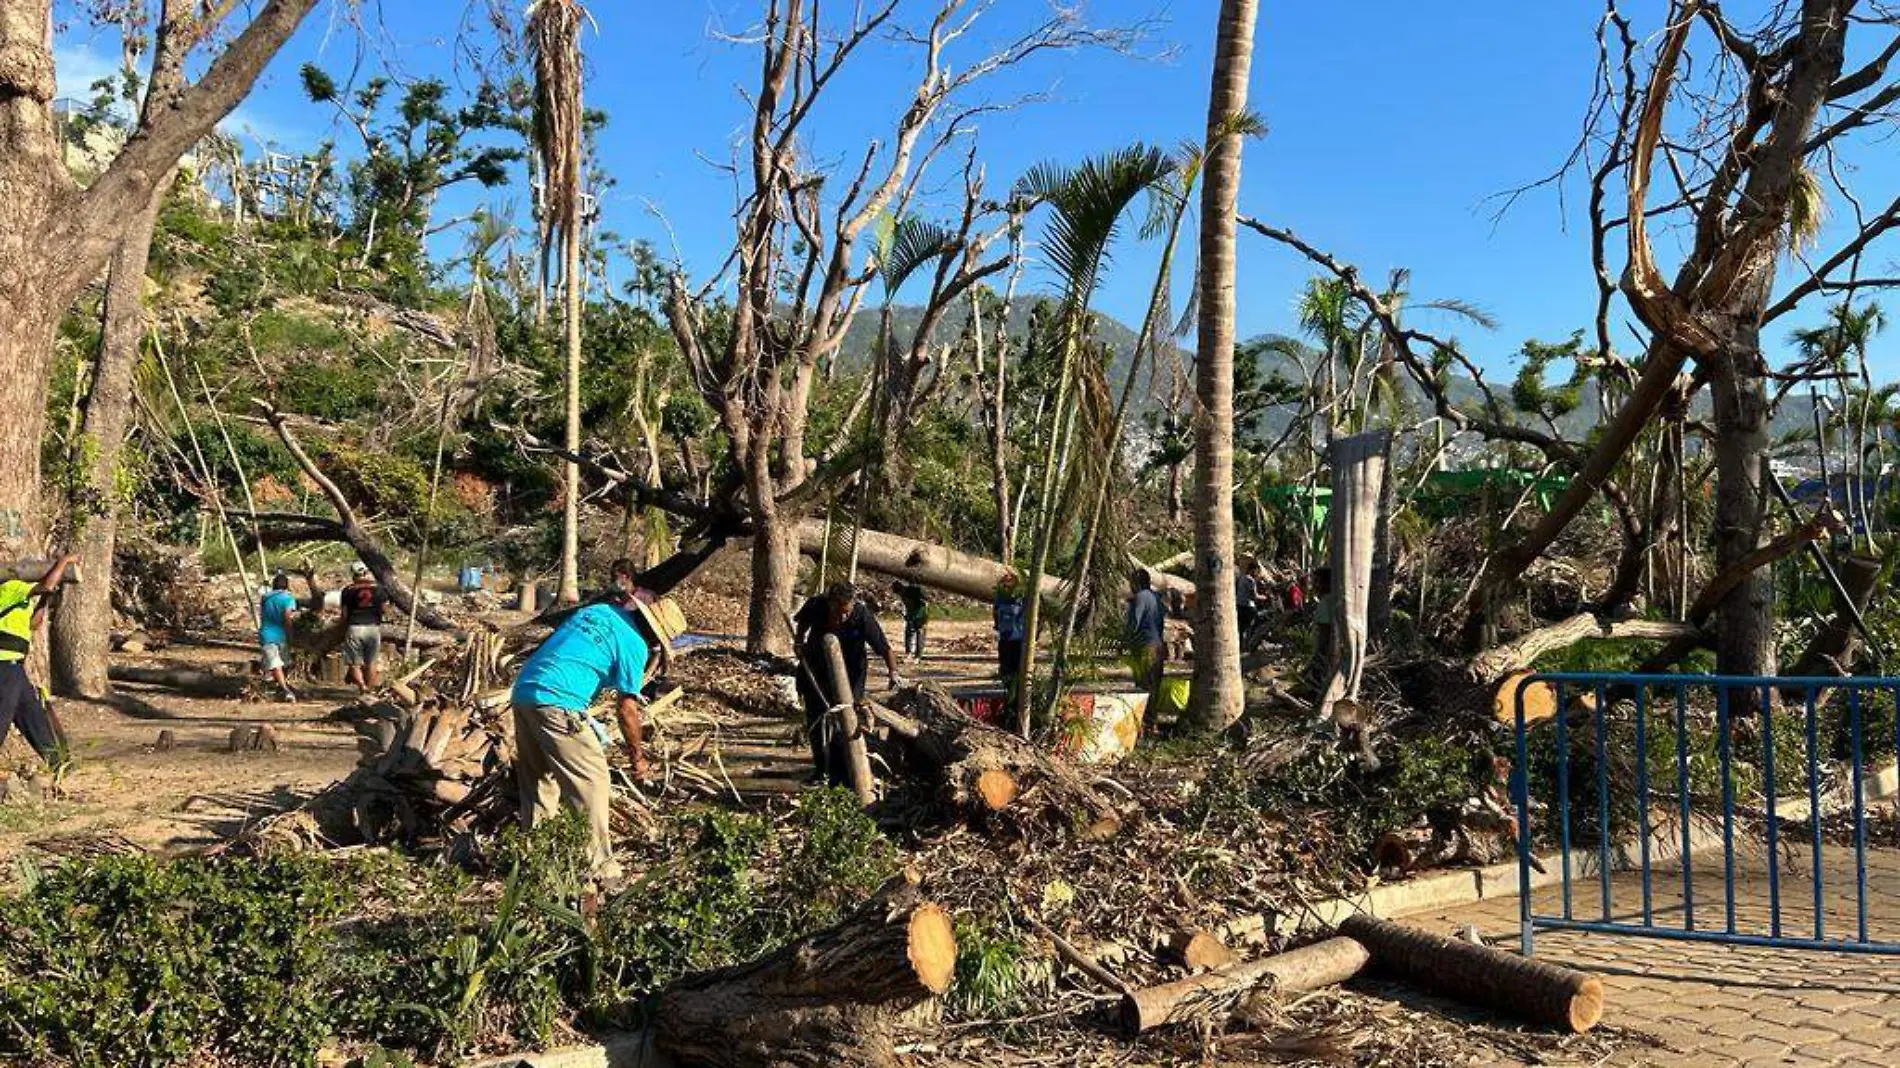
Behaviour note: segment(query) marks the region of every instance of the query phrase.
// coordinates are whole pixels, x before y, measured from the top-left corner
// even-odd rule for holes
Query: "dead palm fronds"
[[[527,10],[529,46],[534,58],[535,76],[533,134],[543,180],[541,203],[546,225],[543,239],[550,244],[557,238],[562,245],[566,347],[565,399],[566,417],[565,449],[571,457],[580,449],[581,273],[581,165],[583,126],[581,57],[578,37],[587,12],[574,0],[535,0]],[[579,601],[579,468],[571,459],[563,464],[564,514],[559,594],[562,603]],[[543,263],[547,261],[548,246],[543,247]]]

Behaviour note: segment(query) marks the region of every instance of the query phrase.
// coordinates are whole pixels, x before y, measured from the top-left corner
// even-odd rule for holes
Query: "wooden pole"
[[[1586,973],[1358,914],[1340,924],[1340,933],[1367,946],[1380,968],[1426,992],[1442,995],[1576,1033],[1588,1031],[1600,1021],[1605,1003],[1602,981]]]
[[[856,694],[852,686],[839,641],[835,635],[826,634],[824,638],[832,684],[833,709],[837,714],[845,737],[848,760],[847,765],[853,788],[862,804],[869,806],[876,801],[876,792],[865,743],[856,710]]]

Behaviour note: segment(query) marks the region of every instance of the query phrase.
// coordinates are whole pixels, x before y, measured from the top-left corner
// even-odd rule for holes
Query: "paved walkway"
[[[1900,1064],[1900,957],[1785,949],[1770,949],[1572,932],[1540,932],[1535,939],[1536,956],[1596,972],[1604,978],[1609,996],[1604,1023],[1650,1034],[1661,1048],[1627,1050],[1607,1063],[1623,1065],[1833,1065],[1890,1068]],[[1854,893],[1855,859],[1851,848],[1824,849],[1821,912],[1825,937],[1853,939],[1860,921],[1860,904]],[[1869,938],[1900,943],[1900,851],[1868,851],[1866,917]],[[1438,932],[1476,925],[1490,943],[1516,949],[1520,914],[1516,900],[1501,899],[1405,919]],[[1813,937],[1815,923],[1813,868],[1804,850],[1781,854],[1779,908],[1784,936]],[[1764,855],[1737,858],[1735,931],[1769,934],[1773,911]],[[1718,849],[1713,863],[1698,855],[1689,896],[1696,930],[1726,930],[1729,910]],[[1682,928],[1688,915],[1679,867],[1653,878],[1648,905],[1654,926]],[[1619,922],[1642,922],[1643,888],[1639,874],[1623,872],[1612,877],[1610,914]],[[1576,872],[1570,914],[1578,920],[1599,920],[1604,913],[1596,872]],[[1563,893],[1555,887],[1532,896],[1537,915],[1563,915]]]

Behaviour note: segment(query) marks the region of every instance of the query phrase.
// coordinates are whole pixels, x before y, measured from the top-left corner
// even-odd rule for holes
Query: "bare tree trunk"
[[[993,502],[997,510],[997,552],[1007,562],[1014,557],[1014,530],[1012,520],[1010,480],[1007,461],[1006,381],[1008,356],[1006,342],[1008,329],[1006,301],[1004,320],[999,323],[994,357],[996,362],[995,373],[983,405],[988,425],[992,479]],[[979,374],[985,358],[985,340],[980,288],[973,287],[970,294],[972,331]]]
[[[786,632],[785,617],[792,609],[800,558],[799,517],[785,510],[777,500],[778,485],[770,469],[770,456],[761,448],[747,454],[747,493],[753,527],[751,572],[752,586],[748,608],[747,650],[785,655],[791,653],[791,635]]]
[[[157,198],[135,222],[109,266],[104,300],[102,342],[83,416],[85,488],[91,500],[68,502],[78,532],[71,550],[79,555],[81,568],[95,580],[71,586],[61,595],[50,624],[51,684],[56,694],[101,699],[112,690],[107,675],[112,617],[111,580],[118,522],[117,472],[132,409],[133,381],[145,328],[143,301],[147,262],[159,203]],[[84,508],[94,512],[82,519],[78,514]]]
[[[1239,719],[1244,704],[1236,603],[1233,486],[1235,208],[1239,185],[1243,140],[1235,125],[1246,110],[1257,0],[1222,0],[1207,124],[1207,154],[1201,211],[1200,318],[1196,368],[1198,407],[1194,423],[1196,472],[1195,533],[1198,606],[1194,619],[1195,659],[1191,718],[1203,728],[1222,729]]]
[[[11,417],[0,431],[0,553],[39,552],[46,528],[39,478],[47,377],[58,319],[82,287],[92,281],[122,243],[126,232],[161,188],[177,159],[234,108],[316,0],[272,0],[257,6],[243,27],[218,25],[223,16],[212,12],[210,26],[199,25],[199,5],[167,5],[155,36],[154,65],[183,64],[192,47],[221,29],[230,31],[227,44],[203,66],[196,84],[148,103],[134,133],[113,163],[88,188],[78,189],[63,166],[51,106],[56,87],[49,2],[0,1],[0,400]]]
[[[580,450],[580,414],[582,285],[580,255],[580,227],[565,227],[564,250],[564,279],[566,352],[565,391],[566,409],[565,446],[571,455]],[[574,604],[579,602],[579,466],[571,460],[564,464],[563,489],[563,537],[558,597],[563,604]]]
[[[1716,570],[1720,574],[1762,546],[1767,524],[1767,489],[1763,482],[1769,445],[1769,413],[1762,377],[1745,369],[1759,361],[1756,331],[1746,327],[1737,330],[1738,349],[1711,361],[1711,389],[1716,433],[1714,443],[1716,466],[1715,509]],[[1775,612],[1772,566],[1752,571],[1723,598],[1715,611],[1718,673],[1754,676],[1776,673]]]

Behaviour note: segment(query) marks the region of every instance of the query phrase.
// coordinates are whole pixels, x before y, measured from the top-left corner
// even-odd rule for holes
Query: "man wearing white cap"
[[[346,635],[342,648],[342,657],[349,681],[365,691],[375,690],[379,684],[377,661],[380,644],[386,595],[377,583],[366,565],[359,561],[352,565],[352,583],[340,590],[340,600],[346,626]]]

